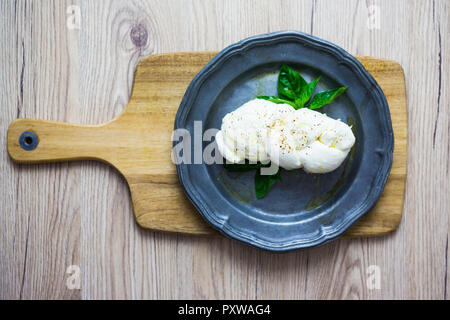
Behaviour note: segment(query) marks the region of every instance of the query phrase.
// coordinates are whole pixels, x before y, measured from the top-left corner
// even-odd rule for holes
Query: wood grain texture
[[[186,89],[193,78],[218,52],[205,53],[172,53],[153,55],[140,61],[136,69],[133,87],[130,99],[124,111],[116,118],[104,124],[95,126],[78,125],[40,120],[18,119],[11,124],[8,130],[8,152],[13,160],[20,163],[42,163],[54,161],[81,160],[100,160],[113,166],[126,178],[130,189],[135,217],[139,225],[147,229],[193,234],[220,235],[204,221],[184,194],[178,180],[175,166],[171,163],[172,144],[171,140],[174,120],[179,106]],[[404,75],[401,67],[397,62],[367,57],[358,57],[360,61],[375,78],[384,91],[390,107],[395,139],[394,158],[391,173],[382,196],[376,206],[347,232],[346,236],[372,236],[385,234],[394,231],[398,226],[402,216],[406,177],[407,155],[407,114]],[[23,150],[18,142],[21,133],[29,131],[36,133],[39,142],[35,150]]]
[[[24,1],[0,1],[0,100],[0,156],[0,238],[0,299],[54,298],[75,299],[127,298],[190,298],[359,299],[420,298],[449,299],[448,266],[448,234],[450,222],[449,180],[450,76],[447,71],[450,65],[450,6],[447,0],[393,0],[229,1]],[[322,247],[280,255],[264,252],[224,238],[194,237],[143,230],[134,221],[127,183],[116,170],[98,162],[77,162],[24,166],[14,164],[9,158],[5,144],[8,125],[17,118],[29,118],[97,125],[117,117],[124,109],[130,96],[135,67],[142,58],[151,54],[171,52],[215,51],[250,35],[286,29],[304,31],[333,42],[355,55],[379,57],[399,61],[405,72],[408,111],[408,152],[407,183],[403,218],[397,232],[378,238],[343,239]],[[68,265],[80,265],[81,290],[71,290],[66,286]],[[380,289],[369,290],[366,282],[367,266],[379,266],[381,281]],[[79,6],[81,14],[80,29],[68,29],[69,5]],[[368,29],[367,24],[370,6],[379,12],[379,29]],[[139,31],[138,26],[148,31],[146,41]]]

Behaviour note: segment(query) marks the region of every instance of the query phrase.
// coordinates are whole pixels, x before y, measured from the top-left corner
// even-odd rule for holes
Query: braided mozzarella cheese
[[[255,99],[246,103],[223,118],[221,129],[216,135],[216,139],[219,150],[225,159],[233,163],[239,163],[247,159],[251,161],[259,161],[263,163],[271,161],[283,168],[289,170],[301,168],[310,173],[326,173],[334,170],[342,164],[355,142],[355,137],[350,126],[339,120],[332,119],[324,114],[305,108],[297,110],[287,104],[278,104],[262,99]]]

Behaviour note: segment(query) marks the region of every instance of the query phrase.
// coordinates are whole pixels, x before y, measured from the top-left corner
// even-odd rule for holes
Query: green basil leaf
[[[291,100],[295,100],[300,94],[304,86],[308,85],[307,84],[303,77],[298,72],[291,68],[286,65],[282,65],[280,71],[278,78],[278,82],[277,87],[278,89],[278,93],[281,98],[285,98]]]
[[[311,102],[308,106],[309,109],[317,109],[332,102],[335,99],[343,93],[345,92],[348,87],[346,86],[335,89],[321,92],[316,94]]]
[[[304,87],[299,96],[295,101],[296,106],[295,109],[299,109],[304,107],[306,103],[308,103],[310,100],[318,82],[319,82],[320,78],[320,76],[314,80],[310,82]]]
[[[296,108],[296,106],[294,102],[284,99],[279,98],[274,96],[257,96],[258,99],[262,99],[267,100],[274,103],[279,104],[288,104],[295,108]]]
[[[261,168],[262,167],[269,166],[269,164],[263,164],[259,162],[255,164],[252,164],[247,161],[244,163],[235,163],[229,164],[225,162],[223,165],[225,169],[226,169],[233,172],[243,172],[250,171]]]
[[[263,198],[267,193],[276,181],[279,180],[281,181],[281,171],[282,170],[278,169],[277,173],[273,175],[261,175],[260,169],[259,171],[258,169],[255,175],[255,189],[256,197],[259,199]]]

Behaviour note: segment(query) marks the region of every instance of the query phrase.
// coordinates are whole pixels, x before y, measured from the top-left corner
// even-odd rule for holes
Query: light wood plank
[[[13,119],[22,117],[96,125],[112,119],[121,113],[129,98],[134,70],[139,60],[149,54],[182,51],[216,51],[249,35],[286,29],[304,31],[334,42],[356,55],[382,57],[400,62],[405,72],[409,122],[408,177],[403,221],[396,232],[386,237],[342,240],[323,247],[284,255],[272,255],[229,240],[200,238],[149,232],[138,227],[134,221],[126,183],[118,172],[103,164],[93,162],[31,166],[16,166],[9,160],[4,143],[0,145],[0,212],[2,246],[0,250],[0,298],[214,298],[370,298],[449,298],[448,266],[449,192],[449,74],[450,26],[448,1],[369,0],[253,1],[39,1],[0,1],[0,54],[2,58],[0,65],[0,138],[6,141],[6,129]],[[71,264],[79,264],[82,272],[82,290],[67,290],[65,269]],[[66,26],[67,6],[72,3],[80,6],[82,17],[81,30],[68,30]],[[366,267],[377,264],[381,271],[381,290],[369,290],[366,285]],[[148,30],[148,43],[137,48],[130,39],[131,27],[142,23]],[[370,4],[380,8],[380,29],[368,30],[366,23]]]

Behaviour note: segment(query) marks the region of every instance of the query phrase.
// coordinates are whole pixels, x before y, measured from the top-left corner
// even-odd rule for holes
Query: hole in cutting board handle
[[[39,142],[38,137],[34,132],[30,131],[25,131],[27,132],[23,132],[19,138],[19,143],[22,149],[29,151],[34,150],[37,146]]]

